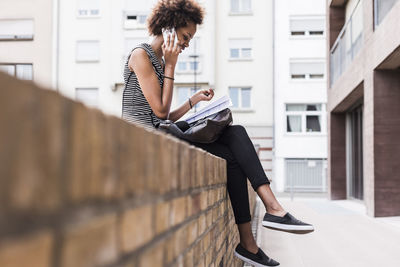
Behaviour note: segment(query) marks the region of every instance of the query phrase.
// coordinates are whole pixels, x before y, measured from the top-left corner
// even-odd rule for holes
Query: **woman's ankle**
[[[267,206],[266,209],[267,213],[269,213],[269,214],[282,217],[283,216],[287,213],[286,212],[280,205],[274,206],[270,205],[272,206]]]
[[[256,254],[257,253],[259,248],[258,247],[256,243],[254,242],[245,242],[241,241],[240,243],[242,247],[246,249],[248,251],[254,254]]]

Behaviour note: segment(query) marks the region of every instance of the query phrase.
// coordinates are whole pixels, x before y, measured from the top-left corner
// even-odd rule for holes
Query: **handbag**
[[[166,120],[160,122],[157,127],[158,128],[179,138],[190,142],[201,143],[211,143],[217,140],[221,134],[224,129],[228,126],[232,124],[232,118],[231,109],[227,108],[216,113],[208,116],[204,118],[191,123],[190,124],[184,121],[172,122],[174,121]]]

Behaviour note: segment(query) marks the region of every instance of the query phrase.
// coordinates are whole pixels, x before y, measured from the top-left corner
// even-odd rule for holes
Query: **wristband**
[[[191,101],[189,97],[188,99],[189,104],[190,106],[190,108],[191,110],[193,106]]]

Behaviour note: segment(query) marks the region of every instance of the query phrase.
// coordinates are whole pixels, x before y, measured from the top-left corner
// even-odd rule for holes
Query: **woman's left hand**
[[[209,101],[213,98],[214,94],[214,90],[210,88],[211,89],[204,90],[200,90],[195,93],[192,97],[192,101],[196,104],[199,102],[204,101]]]

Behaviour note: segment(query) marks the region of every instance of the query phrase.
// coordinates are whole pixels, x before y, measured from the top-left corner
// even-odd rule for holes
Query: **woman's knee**
[[[231,132],[240,133],[246,133],[246,128],[245,130],[244,126],[240,125],[233,125],[229,127],[229,129]]]

